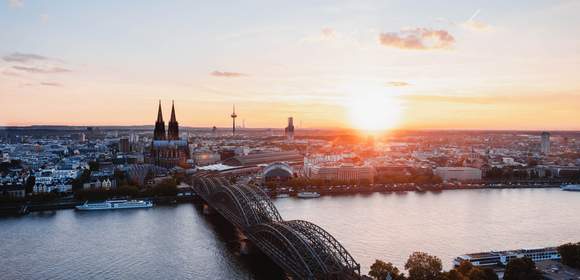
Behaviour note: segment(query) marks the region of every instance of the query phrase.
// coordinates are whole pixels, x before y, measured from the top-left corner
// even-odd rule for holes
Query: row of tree
[[[569,243],[562,245],[558,247],[558,251],[560,254],[562,263],[571,267],[575,268],[580,269],[580,242],[576,243]]]
[[[439,176],[431,174],[415,174],[413,175],[407,175],[409,176],[401,175],[387,175],[377,176],[375,179],[375,183],[384,184],[397,184],[404,183],[427,184],[438,184],[444,182]]]
[[[177,184],[179,183],[174,179],[166,179],[151,187],[141,189],[133,185],[122,185],[117,188],[111,189],[95,189],[79,190],[75,191],[75,198],[82,201],[94,201],[103,200],[116,197],[129,197],[133,198],[138,197],[153,197],[172,196],[176,196],[178,191]]]
[[[447,271],[443,271],[441,259],[423,252],[416,252],[410,255],[404,267],[408,274],[406,275],[390,262],[385,262],[381,260],[376,260],[374,264],[370,266],[369,276],[378,280],[390,279],[397,280],[497,280],[499,276],[490,268],[482,268],[474,266],[469,262],[465,261],[456,268]],[[542,274],[535,266],[534,262],[528,258],[517,258],[510,261],[507,266],[504,275],[504,280],[539,280],[543,279]]]
[[[366,179],[356,180],[337,180],[317,179],[305,177],[294,177],[284,182],[279,182],[271,181],[265,183],[269,187],[274,188],[278,186],[285,186],[297,189],[305,187],[325,187],[343,185],[356,185],[360,187],[370,187],[370,181]],[[435,184],[442,183],[442,179],[438,176],[434,175],[421,175],[417,175],[405,176],[401,175],[377,176],[374,182],[376,184],[399,184],[404,183],[427,184]]]

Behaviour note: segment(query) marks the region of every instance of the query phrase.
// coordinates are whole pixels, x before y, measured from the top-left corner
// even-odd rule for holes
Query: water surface
[[[281,273],[272,263],[257,254],[247,256],[240,254],[237,232],[221,218],[205,216],[197,205],[182,204],[175,206],[160,206],[150,209],[120,211],[82,212],[71,210],[37,213],[17,218],[0,218],[0,273],[3,279],[270,279],[282,278]],[[364,273],[376,258],[391,261],[401,268],[412,251],[420,250],[439,256],[447,269],[451,266],[451,259],[460,254],[480,251],[552,246],[573,241],[580,242],[580,193],[563,192],[558,189],[507,189],[503,190],[463,190],[434,193],[398,193],[324,197],[309,200],[292,198],[275,200],[275,203],[284,219],[304,219],[320,225],[338,239],[361,265]]]

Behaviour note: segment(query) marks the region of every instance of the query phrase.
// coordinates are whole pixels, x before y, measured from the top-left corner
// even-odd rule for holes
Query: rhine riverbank
[[[287,194],[291,196],[297,196],[298,193],[306,191],[319,193],[326,196],[339,195],[349,195],[379,193],[404,192],[439,192],[449,190],[498,189],[550,188],[559,188],[562,182],[499,181],[498,182],[476,183],[468,183],[464,184],[456,183],[426,184],[405,183],[395,184],[346,185],[324,186],[305,186],[297,188],[291,188],[285,187],[277,188],[265,187],[264,189],[268,195],[274,198],[279,194]],[[10,203],[0,203],[0,216],[15,216],[27,214],[31,212],[46,211],[51,211],[65,209],[72,209],[86,201],[69,196],[49,201],[25,201]],[[182,187],[180,192],[174,196],[148,197],[137,197],[140,199],[152,201],[156,204],[168,204],[188,202],[193,201],[195,195],[189,187]]]

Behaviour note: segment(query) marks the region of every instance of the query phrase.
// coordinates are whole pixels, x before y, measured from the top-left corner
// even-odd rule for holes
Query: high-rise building
[[[130,143],[135,143],[139,142],[139,135],[137,133],[133,132],[131,132],[129,139]]]
[[[119,140],[119,152],[122,153],[129,153],[130,151],[130,143],[128,138],[124,137]]]
[[[541,135],[541,153],[545,155],[551,154],[550,153],[550,133],[548,132],[543,132]]]
[[[294,139],[294,132],[293,117],[289,117],[288,120],[288,124],[286,128],[285,129],[285,135],[288,141],[293,141]]]

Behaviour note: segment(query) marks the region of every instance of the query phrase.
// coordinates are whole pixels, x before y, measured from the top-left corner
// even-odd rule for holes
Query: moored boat
[[[297,195],[297,197],[302,198],[316,198],[320,197],[320,194],[316,192],[299,192]]]
[[[526,257],[530,258],[534,262],[546,260],[560,260],[561,257],[556,247],[548,247],[547,248],[529,249],[523,249],[504,251],[496,251],[476,253],[472,253],[459,256],[453,260],[454,266],[458,266],[465,261],[469,262],[475,266],[505,266],[511,259]]]
[[[568,191],[580,191],[580,184],[568,184],[564,185],[561,185],[561,190]]]
[[[152,201],[137,200],[107,200],[103,202],[92,203],[86,202],[84,204],[76,206],[77,211],[78,210],[86,211],[103,210],[129,209],[148,208],[154,207]]]
[[[286,193],[280,193],[276,195],[276,198],[286,198],[290,197],[290,195]]]

